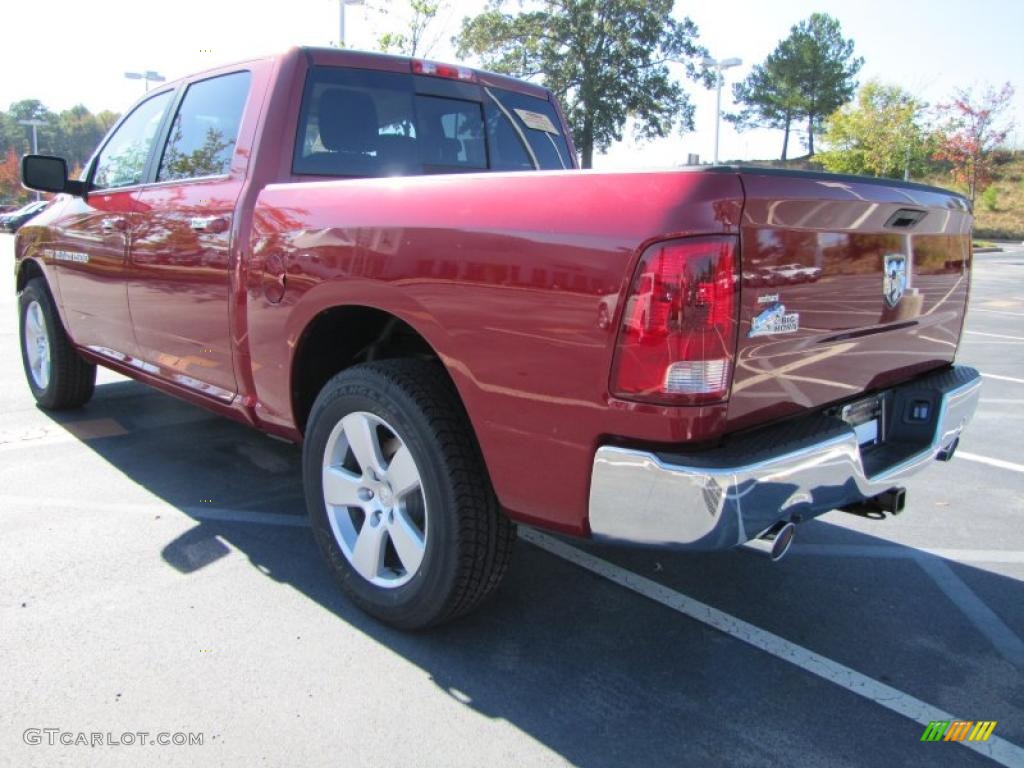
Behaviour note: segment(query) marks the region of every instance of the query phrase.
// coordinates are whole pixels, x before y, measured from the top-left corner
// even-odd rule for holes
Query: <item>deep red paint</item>
[[[742,232],[744,278],[738,362],[731,395],[729,416],[732,427],[742,427],[782,418],[802,410],[891,385],[953,361],[964,317],[969,284],[971,216],[954,197],[922,189],[890,187],[873,183],[743,175],[746,196]],[[788,311],[800,313],[800,332],[790,335],[748,339],[751,321],[762,308],[757,298],[777,292]],[[896,310],[888,309],[882,294],[883,258],[887,253],[912,253],[910,289]],[[902,208],[931,210],[909,235],[883,227],[890,217]],[[787,275],[782,265],[798,263],[813,264],[820,274]],[[777,275],[777,285],[763,285],[763,276]]]
[[[803,366],[822,382],[801,381],[796,399],[773,372],[740,372],[732,401],[698,407],[670,407],[616,399],[608,395],[611,366],[623,298],[644,247],[662,239],[721,234],[741,236],[741,263],[782,264],[769,239],[795,233],[839,232],[854,268],[837,255],[817,284],[785,286],[785,302],[806,312],[810,302],[841,297],[840,274],[880,288],[881,277],[867,261],[878,254],[875,217],[857,221],[852,212],[877,203],[883,213],[906,196],[879,186],[819,187],[787,178],[716,172],[604,173],[579,171],[428,176],[398,179],[319,180],[291,175],[291,153],[305,73],[310,63],[409,71],[408,59],[342,51],[295,51],[198,75],[166,88],[177,88],[212,74],[249,69],[253,81],[230,175],[216,180],[159,184],[58,202],[23,229],[16,246],[19,265],[33,259],[46,273],[72,337],[88,357],[213,410],[290,439],[302,439],[291,396],[292,368],[306,329],[321,312],[347,305],[375,308],[401,318],[421,334],[443,360],[468,410],[500,501],[513,517],[584,534],[592,457],[600,443],[667,444],[711,442],[730,430],[849,395],[823,382],[840,380],[870,387],[952,359],[952,349],[904,332],[864,336],[850,349],[871,354],[867,366],[842,364],[833,355]],[[955,342],[962,319],[966,283],[929,257],[922,326]],[[862,327],[869,319],[838,313],[814,333],[784,338],[781,350],[833,349],[820,336]],[[745,284],[740,293],[740,363],[759,359],[763,346],[744,339],[761,290]],[[188,227],[192,216],[225,218],[225,232],[197,235]],[[547,97],[539,87],[479,72],[481,82]],[[894,367],[881,353],[909,349],[916,355],[914,369]],[[53,261],[53,249],[87,251],[89,265]],[[203,394],[184,375],[227,390],[225,402]],[[941,231],[966,231],[968,216],[952,209]],[[100,221],[113,215],[125,220],[125,232],[100,233]],[[117,362],[85,347],[104,346],[131,357]],[[948,197],[932,194],[923,204],[948,207]],[[960,239],[947,261],[963,260]],[[940,307],[936,291],[952,289]]]

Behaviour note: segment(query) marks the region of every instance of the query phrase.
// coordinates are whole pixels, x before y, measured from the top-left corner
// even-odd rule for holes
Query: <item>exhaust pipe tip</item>
[[[780,522],[767,529],[753,539],[745,543],[744,547],[769,558],[771,562],[778,562],[787,554],[795,537],[796,527],[793,522]]]

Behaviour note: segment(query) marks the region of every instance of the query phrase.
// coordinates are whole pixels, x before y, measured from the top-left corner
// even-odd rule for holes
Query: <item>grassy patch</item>
[[[979,197],[975,204],[975,235],[984,239],[1024,240],[1024,152],[1017,152],[1007,161],[996,166],[996,180]],[[949,187],[951,182],[950,176],[940,175],[925,179],[926,183]]]

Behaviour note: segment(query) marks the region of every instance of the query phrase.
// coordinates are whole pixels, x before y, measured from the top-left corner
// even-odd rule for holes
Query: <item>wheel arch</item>
[[[50,286],[50,281],[46,272],[36,258],[24,258],[19,264],[16,277],[16,292],[21,293],[30,280],[36,277],[42,277]],[[54,289],[50,287],[51,295],[54,295]]]
[[[308,321],[297,339],[289,373],[289,385],[294,424],[303,433],[315,399],[326,382],[339,372],[359,363],[395,358],[432,359],[441,363],[463,408],[465,403],[442,355],[431,341],[407,320],[394,313],[374,306],[357,304],[340,304],[322,309]]]

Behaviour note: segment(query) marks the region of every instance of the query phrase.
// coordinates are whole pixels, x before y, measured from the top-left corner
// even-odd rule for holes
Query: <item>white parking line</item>
[[[931,557],[918,557],[917,563],[975,627],[988,639],[1000,654],[1019,669],[1024,671],[1024,643],[952,569],[942,559]]]
[[[923,549],[894,545],[795,545],[792,549],[793,554],[835,557],[864,557],[880,559],[911,559],[920,566],[963,614],[1003,657],[1024,671],[1024,642],[972,589],[958,577],[945,561],[1016,564],[1024,563],[1024,552],[1010,551]]]
[[[1017,341],[1024,341],[1024,337],[990,333],[975,331],[964,331],[968,335],[979,336],[999,339],[1003,339]]]
[[[987,373],[982,373],[983,378],[989,378],[995,380],[1005,381],[1015,383],[1024,384],[1024,379],[1006,376]]]
[[[947,712],[819,654],[649,579],[589,554],[550,536],[531,529],[520,529],[520,537],[544,550],[673,610],[767,653],[926,727],[931,721],[949,721],[959,719]],[[1024,749],[999,737],[993,736],[986,742],[963,741],[958,744],[986,756],[1004,766],[1019,768],[1024,765]]]
[[[991,458],[960,450],[955,453],[955,458],[961,458],[966,460],[1020,473],[1024,473],[1024,464],[1022,464],[1006,461],[1001,459]]]
[[[996,310],[977,308],[972,308],[970,312],[988,313],[1005,315],[1021,317],[1024,317],[1024,313],[1006,311],[1002,310]]]

